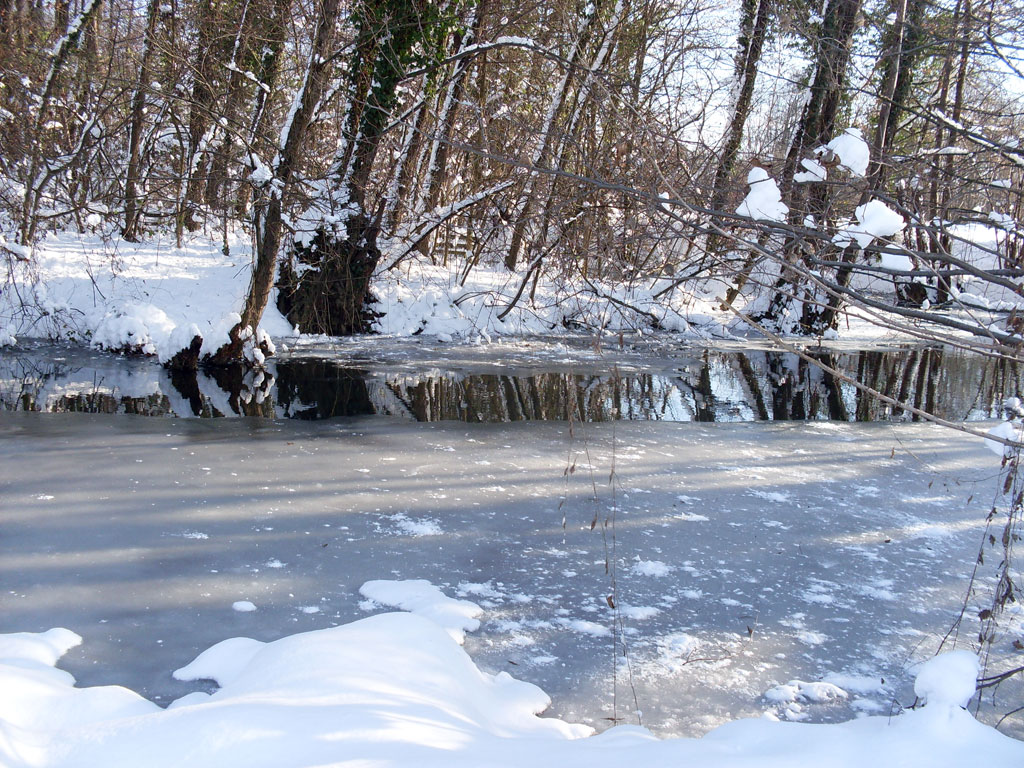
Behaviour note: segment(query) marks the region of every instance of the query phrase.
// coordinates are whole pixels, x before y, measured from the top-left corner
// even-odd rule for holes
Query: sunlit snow
[[[318,766],[551,766],[686,765],[695,768],[812,765],[821,767],[964,766],[981,759],[992,768],[1024,765],[1024,745],[978,723],[960,705],[973,689],[978,660],[964,651],[941,655],[920,667],[917,690],[927,705],[894,717],[867,717],[842,724],[805,725],[762,719],[731,722],[698,739],[657,739],[640,726],[619,726],[594,736],[590,728],[539,715],[550,703],[542,690],[504,673],[482,673],[452,637],[466,625],[464,611],[450,612],[451,600],[425,582],[378,582],[365,585],[363,590],[387,600],[411,604],[420,614],[384,613],[338,627],[302,633],[265,643],[241,637],[221,641],[174,674],[177,678],[216,681],[214,693],[192,692],[163,709],[121,687],[75,688],[73,677],[53,667],[81,638],[65,629],[0,636],[0,760],[6,768],[93,766],[128,768],[190,765],[199,768],[299,768]],[[801,701],[825,701],[849,695],[834,683],[793,681],[765,693],[768,699],[797,709]]]

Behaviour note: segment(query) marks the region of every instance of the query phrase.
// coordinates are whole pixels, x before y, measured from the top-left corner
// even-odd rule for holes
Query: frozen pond
[[[661,734],[698,734],[725,720],[768,712],[793,719],[838,720],[913,704],[909,666],[930,656],[959,615],[998,483],[998,462],[978,438],[916,423],[777,422],[713,423],[692,419],[498,422],[418,421],[407,413],[325,419],[179,419],[13,411],[0,413],[0,570],[0,633],[66,626],[86,639],[61,662],[83,686],[117,682],[165,704],[192,689],[169,674],[218,641],[239,635],[265,640],[366,616],[357,588],[368,579],[423,578],[486,607],[482,628],[467,638],[466,649],[481,667],[535,682],[553,697],[553,714],[601,727],[617,719],[643,723]],[[969,603],[961,634],[966,648],[978,632],[977,612],[991,602],[987,570]],[[1021,703],[1021,686],[1014,683],[987,699],[981,715],[989,723]],[[848,697],[813,703],[792,682],[825,680],[844,690]],[[266,414],[279,416],[287,374],[280,372]],[[417,376],[402,359],[383,361],[389,376]],[[163,373],[128,365],[119,376],[147,381]],[[148,395],[162,407],[191,402],[160,389]],[[724,385],[712,387],[714,415],[734,413],[736,402],[719,408]],[[1013,662],[1009,636],[993,654],[993,664]],[[69,395],[48,384],[36,389],[39,403]],[[199,411],[232,404],[202,392]],[[135,394],[103,391],[118,411]],[[985,401],[963,397],[976,417],[988,415]],[[1004,722],[1003,730],[1021,736],[1020,717]],[[607,375],[593,359],[581,375]],[[256,610],[235,610],[245,600]]]

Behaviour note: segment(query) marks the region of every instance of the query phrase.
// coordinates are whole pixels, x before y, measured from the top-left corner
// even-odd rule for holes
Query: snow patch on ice
[[[658,578],[667,576],[674,570],[673,567],[661,561],[653,560],[638,560],[631,568],[632,572],[638,575]]]
[[[440,521],[429,518],[413,519],[402,513],[389,516],[389,519],[396,523],[396,527],[400,532],[414,537],[429,536],[435,536],[443,534],[443,530],[440,525]]]

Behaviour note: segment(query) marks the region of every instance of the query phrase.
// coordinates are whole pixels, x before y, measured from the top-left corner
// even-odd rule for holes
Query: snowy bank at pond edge
[[[179,249],[168,239],[137,244],[90,235],[63,233],[49,236],[34,248],[34,264],[15,262],[9,283],[0,290],[0,347],[16,343],[18,338],[45,338],[84,341],[101,349],[139,351],[165,361],[199,334],[203,339],[203,353],[210,353],[226,342],[248,289],[251,270],[251,245],[242,237],[233,238],[226,256],[221,243],[197,236]],[[563,332],[566,325],[621,330],[650,326],[654,317],[665,330],[686,331],[691,321],[705,325],[714,313],[731,322],[733,315],[716,310],[719,300],[710,294],[702,300],[679,293],[658,300],[657,292],[671,283],[668,279],[638,280],[635,286],[605,286],[580,280],[542,279],[534,291],[532,301],[523,301],[504,318],[499,318],[517,292],[520,278],[501,269],[475,269],[461,285],[454,268],[411,263],[375,277],[377,331],[390,336],[435,335],[443,340],[540,333]],[[274,290],[259,327],[276,339],[292,337],[298,333],[278,311]]]
[[[906,766],[964,766],[983,759],[987,768],[1024,766],[1024,745],[978,722],[960,706],[974,686],[978,660],[964,651],[945,654],[925,663],[919,671],[917,691],[928,705],[892,718],[867,717],[845,723],[809,725],[754,718],[727,723],[700,739],[658,739],[640,726],[618,726],[594,737],[589,727],[536,716],[551,703],[539,688],[505,674],[483,674],[452,636],[472,626],[477,609],[471,602],[452,600],[424,581],[388,582],[369,582],[362,593],[379,603],[410,605],[417,613],[384,613],[338,627],[293,635],[268,643],[237,637],[215,645],[175,675],[182,679],[214,679],[221,686],[214,694],[190,693],[163,709],[122,687],[75,688],[73,678],[53,665],[82,639],[65,629],[0,636],[0,763],[8,768],[58,766],[243,768],[360,765],[389,766],[546,766],[600,768],[629,764],[705,767],[814,765],[818,768]]]
[[[33,248],[31,263],[16,261],[0,291],[0,348],[17,343],[17,339],[44,338],[83,342],[105,350],[143,352],[165,361],[200,335],[203,353],[212,353],[228,340],[228,332],[235,324],[249,285],[252,259],[250,240],[236,232],[225,243],[198,234],[179,248],[167,236],[136,244],[111,237],[60,233],[49,235]],[[431,336],[443,341],[486,342],[498,337],[565,335],[567,329],[585,329],[606,334],[672,332],[694,340],[735,339],[751,332],[731,311],[721,309],[728,281],[716,278],[679,282],[673,275],[629,274],[612,283],[574,276],[541,274],[518,303],[523,277],[499,267],[474,266],[471,270],[456,256],[443,266],[413,259],[375,276],[372,288],[377,299],[375,331],[389,337]],[[850,223],[837,237],[866,242],[898,232],[903,218],[876,201],[857,209],[857,223]],[[838,331],[825,336],[862,343],[908,337],[886,328],[884,313],[865,315],[851,309]],[[956,255],[988,269],[1001,232],[997,227],[974,225],[955,229],[962,241]],[[1005,290],[964,276],[954,292],[977,310],[1011,309],[1020,302]],[[753,169],[745,214],[769,219],[781,216],[775,184],[762,169]],[[275,306],[275,290],[258,328],[276,340],[291,339],[303,331],[292,327]],[[854,289],[891,295],[895,285],[890,278],[860,276],[851,284]],[[766,296],[737,299],[737,307],[754,314]],[[904,269],[910,265],[905,257],[883,257],[883,266]],[[768,274],[756,274],[756,281],[775,280]],[[976,251],[971,243],[989,248]]]
[[[33,264],[15,262],[7,283],[0,288],[0,349],[21,339],[44,338],[83,342],[105,350],[143,352],[165,361],[199,334],[203,339],[203,353],[215,352],[236,322],[251,278],[251,246],[245,237],[232,237],[227,255],[221,242],[198,235],[179,248],[167,237],[137,244],[93,235],[62,233],[48,236],[33,249]],[[497,337],[564,334],[567,328],[601,329],[604,333],[670,331],[695,339],[729,339],[739,324],[733,313],[720,307],[728,283],[718,280],[676,286],[674,276],[626,276],[621,282],[607,283],[575,277],[541,275],[529,297],[514,303],[522,278],[501,268],[476,267],[466,276],[460,262],[442,266],[411,261],[374,277],[376,331],[386,336],[405,337],[423,334],[446,342],[456,339],[485,342]],[[302,329],[294,329],[276,308],[274,291],[259,327],[276,340],[294,338]],[[843,337],[875,338],[886,333],[855,319],[852,328],[844,323]]]

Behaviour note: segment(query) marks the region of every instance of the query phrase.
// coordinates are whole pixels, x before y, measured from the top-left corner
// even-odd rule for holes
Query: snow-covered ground
[[[246,238],[231,238],[227,255],[221,242],[197,236],[178,249],[171,240],[156,239],[140,245],[93,235],[63,234],[48,236],[34,248],[32,265],[17,261],[0,293],[0,346],[29,338],[67,339],[110,350],[133,349],[166,359],[200,332],[206,352],[217,349],[236,320],[249,284],[252,248]],[[467,272],[466,265],[454,258],[443,266],[412,260],[377,276],[373,288],[379,300],[377,330],[386,337],[431,336],[445,342],[456,340],[484,343],[500,337],[512,338],[527,335],[559,336],[574,328],[614,337],[621,332],[650,333],[653,327],[693,340],[749,340],[750,331],[720,305],[728,284],[718,279],[672,287],[673,277],[638,277],[629,283],[609,284],[558,275],[544,275],[502,319],[519,290],[522,276],[479,265]],[[878,323],[885,315],[853,311],[843,319],[839,336],[862,344],[902,338]],[[1009,307],[1007,291],[964,278],[963,297],[976,307]],[[261,325],[274,339],[289,339],[295,332],[270,301]],[[1000,235],[998,229],[976,227],[957,230],[966,240],[993,247]],[[893,280],[868,278],[853,286],[892,294]],[[774,276],[757,272],[752,280],[773,282]],[[993,261],[982,253],[981,262]]]
[[[216,349],[235,320],[248,286],[252,247],[244,240],[234,240],[226,257],[220,244],[200,237],[181,249],[159,240],[139,245],[92,236],[62,234],[46,239],[34,248],[34,267],[15,263],[15,281],[0,294],[0,336],[8,341],[18,338],[68,338],[108,349],[134,348],[167,359],[195,324],[204,338],[204,349]],[[424,333],[450,340],[455,337],[486,340],[494,336],[562,332],[568,323],[617,330],[651,322],[614,303],[618,300],[656,314],[667,330],[687,330],[690,321],[709,324],[715,297],[709,294],[701,300],[680,294],[663,302],[652,297],[663,284],[643,282],[635,290],[621,287],[593,290],[575,282],[543,280],[532,301],[526,300],[504,320],[497,319],[518,288],[517,278],[502,270],[476,269],[463,286],[458,284],[460,264],[443,267],[410,265],[381,275],[374,285],[381,302],[374,308],[384,313],[377,328],[382,334],[402,336]],[[270,302],[261,326],[275,338],[289,337],[295,332]]]
[[[652,423],[509,425],[417,424],[377,418],[302,424],[0,413],[2,489],[0,632],[54,633],[0,639],[1,764],[15,766],[207,764],[211,766],[616,764],[627,759],[643,765],[962,765],[980,755],[995,767],[1021,765],[1024,745],[981,724],[959,706],[976,670],[962,653],[925,666],[960,611],[998,480],[997,462],[981,441],[924,425],[780,424],[707,425]],[[990,572],[983,569],[956,646],[969,653],[990,591]],[[1013,661],[1024,627],[1012,613],[990,660],[989,672]],[[984,701],[980,718],[990,723],[1019,703],[1020,687],[1010,685]],[[538,688],[548,691],[553,719],[532,717],[547,701]],[[420,613],[361,617],[389,606]],[[606,482],[612,466],[619,483],[613,495]],[[217,691],[193,678],[215,678]],[[916,694],[930,703],[911,711]]]

